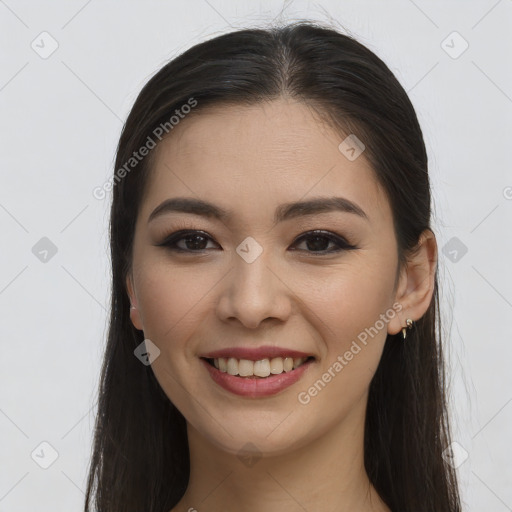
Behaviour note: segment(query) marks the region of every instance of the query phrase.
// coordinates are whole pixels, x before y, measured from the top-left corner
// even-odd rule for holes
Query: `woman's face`
[[[348,141],[338,149],[344,138],[317,118],[305,104],[282,99],[257,106],[217,107],[181,121],[157,149],[156,160],[139,213],[134,240],[132,272],[126,283],[136,309],[131,311],[132,322],[161,351],[151,365],[159,384],[196,432],[225,452],[238,453],[249,441],[262,453],[277,454],[301,447],[338,428],[362,428],[368,388],[377,367],[396,307],[394,286],[397,267],[397,251],[390,206],[364,156]],[[301,352],[315,358],[305,366],[276,376],[254,378],[230,375],[230,371],[268,371],[266,363],[252,363],[266,358],[275,373],[282,367],[275,353],[245,354],[245,362],[228,363],[228,372],[220,372],[201,357],[226,348],[225,357],[239,349],[265,347]],[[175,197],[206,202],[228,213],[225,218],[164,208],[150,219],[157,206]],[[337,197],[356,205],[354,209],[286,208],[292,203]],[[177,230],[197,230],[196,237],[189,235],[162,245]],[[314,229],[325,231],[315,239]]]

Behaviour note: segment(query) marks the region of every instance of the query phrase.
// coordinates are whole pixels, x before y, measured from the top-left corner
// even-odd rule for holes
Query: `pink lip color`
[[[298,381],[314,360],[309,360],[296,369],[276,375],[272,375],[266,378],[251,378],[235,376],[231,375],[226,372],[222,372],[218,369],[211,365],[206,360],[201,359],[213,380],[220,386],[228,391],[241,396],[257,398],[276,394]]]
[[[210,352],[206,354],[201,354],[201,357],[212,359],[224,357],[227,358],[232,357],[238,359],[246,359],[256,361],[266,358],[283,357],[283,358],[287,357],[298,358],[302,357],[306,358],[313,355],[295,350],[291,350],[275,346],[268,346],[254,347],[235,347],[222,349]]]

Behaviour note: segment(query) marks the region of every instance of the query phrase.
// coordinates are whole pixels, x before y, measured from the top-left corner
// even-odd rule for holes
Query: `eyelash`
[[[357,249],[357,246],[351,245],[342,237],[331,232],[323,230],[313,230],[304,233],[294,240],[294,244],[316,237],[328,239],[331,242],[337,244],[339,248],[334,250],[311,251],[299,249],[304,251],[314,255],[327,255]],[[172,233],[161,243],[156,246],[168,248],[167,249],[171,251],[184,254],[202,254],[210,249],[191,250],[179,248],[176,244],[182,240],[193,239],[197,236],[213,241],[212,237],[205,232],[200,230],[194,230],[189,229],[185,230],[180,230]]]

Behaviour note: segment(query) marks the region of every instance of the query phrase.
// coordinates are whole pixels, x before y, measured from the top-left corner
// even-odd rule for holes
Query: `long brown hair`
[[[400,265],[405,265],[408,252],[413,251],[423,230],[430,229],[431,199],[426,150],[417,117],[408,96],[388,67],[371,51],[351,37],[315,23],[304,21],[278,27],[238,30],[198,44],[170,61],[149,80],[138,96],[124,126],[117,149],[110,223],[112,282],[110,322],[100,381],[95,435],[84,510],[104,512],[166,512],[177,504],[187,488],[190,467],[185,419],[164,393],[150,368],[134,357],[134,349],[144,340],[143,333],[132,326],[129,315],[130,304],[124,282],[129,271],[136,220],[155,152],[133,163],[133,153],[151,142],[158,145],[162,125],[170,133],[169,119],[178,108],[195,101],[188,115],[198,115],[203,108],[223,103],[251,104],[289,96],[313,106],[340,130],[367,142],[366,155],[391,204]],[[455,470],[441,456],[450,443],[439,313],[438,274],[436,268],[434,296],[427,311],[407,337],[407,344],[388,334],[380,363],[370,386],[366,420],[364,463],[371,482],[393,512],[460,512],[461,506]]]

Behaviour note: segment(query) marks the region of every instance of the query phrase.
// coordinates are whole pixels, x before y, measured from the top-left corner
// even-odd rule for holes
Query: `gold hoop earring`
[[[408,329],[410,329],[409,330],[413,328],[414,322],[412,319],[408,318],[406,321],[406,327],[402,328],[402,334],[404,341],[406,338],[406,333]]]

